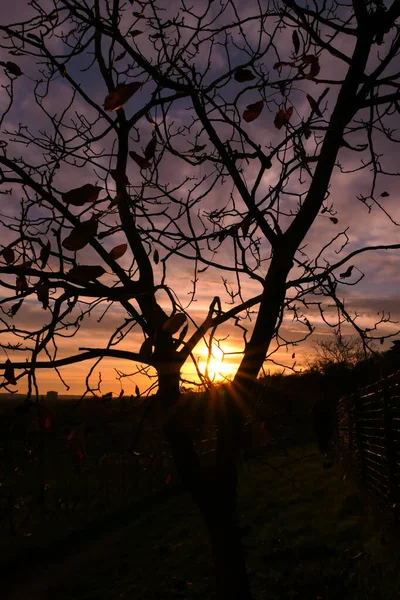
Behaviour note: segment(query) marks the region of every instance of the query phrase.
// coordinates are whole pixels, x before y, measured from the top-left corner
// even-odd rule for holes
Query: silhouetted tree
[[[366,346],[379,335],[374,327],[366,331],[336,293],[338,282],[354,286],[364,275],[352,262],[371,251],[400,248],[385,237],[379,244],[348,250],[349,234],[347,224],[333,236],[327,226],[338,229],[339,219],[329,188],[335,166],[343,173],[365,170],[371,181],[370,193],[357,198],[370,211],[378,207],[395,224],[386,206],[385,177],[394,174],[383,164],[381,142],[386,141],[385,156],[397,141],[392,125],[400,111],[398,77],[394,64],[400,48],[399,26],[400,2],[363,1],[308,3],[287,0],[248,4],[231,0],[169,3],[110,0],[55,0],[51,3],[36,0],[26,5],[26,13],[19,23],[1,25],[4,73],[1,126],[0,183],[3,196],[1,219],[2,230],[3,348],[14,358],[4,364],[6,389],[27,376],[29,396],[38,391],[35,372],[42,367],[53,369],[91,359],[122,358],[153,367],[157,374],[157,399],[164,414],[164,429],[180,476],[202,511],[209,531],[216,570],[218,599],[243,600],[251,597],[236,514],[237,463],[244,414],[252,402],[252,385],[264,364],[280,348],[310,336],[314,327],[306,310],[315,308],[329,325],[336,328],[343,320],[352,323]],[[242,362],[217,409],[218,434],[214,472],[205,471],[178,410],[182,366],[208,331],[207,344],[219,341],[218,327],[231,320],[244,332]],[[123,309],[125,319],[112,333],[106,347],[85,348],[77,354],[59,359],[57,348],[62,336],[73,336],[96,307]],[[185,260],[193,267],[191,302],[198,298],[198,288],[216,269],[234,281],[223,278],[224,289],[233,307],[223,308],[213,280],[209,311],[199,322],[174,287],[174,278]],[[47,312],[43,324],[16,325],[21,314],[36,298]],[[143,344],[137,351],[118,348],[136,326],[144,332]],[[289,313],[305,333],[286,339],[280,324]],[[315,222],[326,226],[317,249],[305,245],[306,237]],[[334,302],[337,317],[331,317],[325,301]],[[377,324],[391,320],[383,313]],[[22,351],[24,360],[13,360]]]

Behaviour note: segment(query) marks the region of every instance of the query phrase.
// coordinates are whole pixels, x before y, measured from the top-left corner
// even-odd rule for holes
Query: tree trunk
[[[250,584],[246,568],[243,544],[242,543],[236,511],[233,513],[227,509],[223,502],[223,494],[204,516],[209,533],[215,570],[216,582],[216,596],[218,600],[251,600]]]
[[[216,465],[212,472],[203,468],[190,436],[179,416],[178,403],[180,395],[179,388],[179,374],[159,375],[159,399],[166,411],[166,417],[164,425],[164,432],[169,443],[177,470],[184,484],[198,506],[204,518],[209,534],[215,571],[217,600],[252,600],[237,516],[237,501],[236,490],[237,474],[236,459],[238,451],[238,440],[228,440],[228,431],[233,436],[236,428],[236,412],[230,413],[225,411],[226,426],[222,426],[222,416],[218,417],[222,443],[217,451]]]

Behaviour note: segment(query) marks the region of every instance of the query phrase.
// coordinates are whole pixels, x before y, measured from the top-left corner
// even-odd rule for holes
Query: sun
[[[202,351],[202,356],[200,357],[199,366],[201,372],[209,377],[211,381],[216,382],[223,381],[232,376],[233,372],[232,366],[224,362],[224,350],[213,344],[212,349],[211,357],[208,364],[208,370],[207,367],[208,348],[204,348]]]

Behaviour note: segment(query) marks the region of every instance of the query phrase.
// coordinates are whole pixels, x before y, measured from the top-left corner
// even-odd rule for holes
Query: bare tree
[[[252,401],[251,386],[267,359],[272,362],[278,349],[298,343],[312,333],[315,311],[332,327],[352,323],[366,348],[380,336],[379,324],[390,322],[390,315],[382,313],[373,327],[366,328],[340,297],[337,284],[355,285],[364,275],[354,263],[371,252],[400,248],[388,239],[350,249],[349,224],[338,230],[340,215],[330,188],[334,168],[345,174],[363,170],[370,179],[370,190],[357,198],[373,216],[380,210],[394,228],[398,224],[387,203],[384,182],[396,174],[382,160],[398,140],[392,124],[400,110],[398,72],[400,0],[385,4],[382,0],[310,3],[289,0],[253,3],[203,0],[190,7],[182,0],[170,3],[97,0],[55,0],[51,3],[33,0],[26,20],[1,27],[5,56],[1,126],[0,183],[4,202],[0,221],[4,232],[0,283],[8,294],[1,300],[4,350],[29,354],[29,361],[8,361],[4,364],[6,389],[27,376],[29,396],[37,389],[36,371],[103,357],[123,358],[153,367],[157,374],[157,398],[164,413],[164,427],[178,471],[203,514],[208,527],[216,570],[218,599],[251,598],[236,514],[237,465],[244,414]],[[221,341],[220,326],[231,321],[244,334],[240,365],[217,411],[218,436],[214,471],[204,470],[178,412],[182,368],[204,336],[210,349]],[[124,322],[113,331],[105,348],[86,348],[66,358],[56,357],[60,338],[74,335],[97,308],[105,312],[119,306],[126,312]],[[209,310],[199,322],[192,304],[216,270],[223,275],[221,292],[209,294]],[[41,325],[15,326],[12,320],[23,312],[33,297],[40,301],[50,318]],[[188,304],[173,284],[181,264],[193,265],[193,284]],[[134,327],[141,328],[146,338],[136,352],[116,347],[127,341]],[[316,224],[326,224],[317,244],[305,246],[305,237]],[[287,337],[281,324],[291,314],[299,335]],[[23,97],[29,97],[32,116],[24,113]],[[327,301],[336,307],[333,317],[327,307]],[[222,296],[233,306],[223,309]]]
[[[334,331],[334,336],[318,340],[313,346],[316,353],[309,359],[309,367],[324,372],[329,365],[333,364],[342,366],[346,368],[350,368],[354,366],[359,362],[368,357],[360,337],[356,336],[350,336],[342,335],[340,331]]]

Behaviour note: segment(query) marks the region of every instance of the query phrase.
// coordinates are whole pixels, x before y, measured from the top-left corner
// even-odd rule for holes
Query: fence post
[[[394,505],[397,499],[396,472],[396,457],[393,439],[393,427],[391,411],[390,391],[386,382],[384,385],[384,424],[385,430],[386,452],[386,456],[388,464],[388,474],[389,488],[388,492],[390,505]]]
[[[365,484],[365,461],[363,443],[361,437],[360,425],[359,420],[359,412],[361,403],[360,392],[359,390],[354,396],[354,420],[356,440],[357,447],[358,453],[358,461],[361,481]]]
[[[352,401],[354,405],[354,394],[350,395],[352,396],[347,396],[346,399],[347,414],[348,420],[348,433],[349,445],[349,449],[352,453],[353,447],[353,428],[350,404]]]

